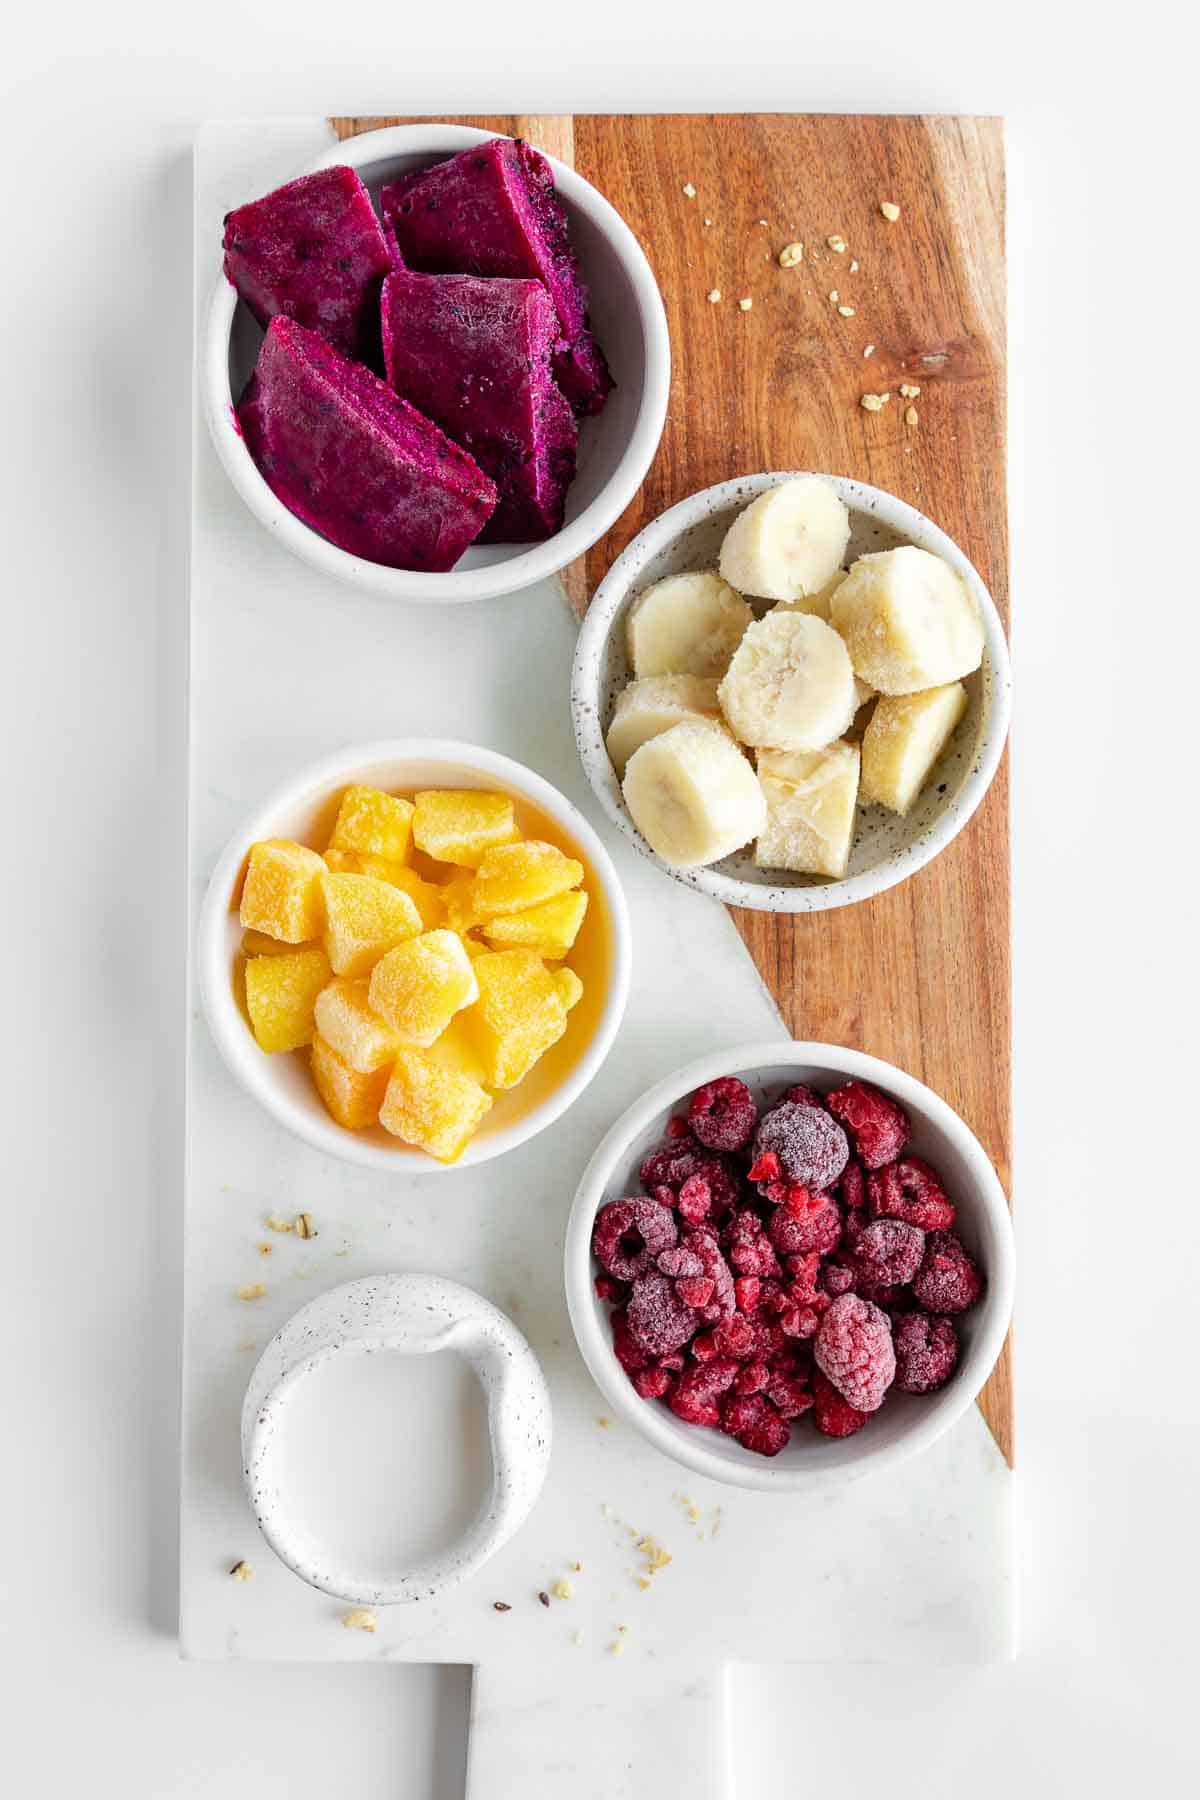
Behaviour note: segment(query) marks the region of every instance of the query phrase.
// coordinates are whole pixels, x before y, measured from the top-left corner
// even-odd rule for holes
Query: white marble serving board
[[[474,1708],[470,1793],[496,1800],[508,1790],[502,1772],[544,1758],[581,1795],[643,1791],[658,1756],[677,1778],[689,1753],[712,1794],[723,1790],[704,1684],[729,1660],[983,1660],[1011,1655],[1014,1625],[1010,1541],[1011,1476],[976,1408],[928,1454],[895,1473],[810,1500],[725,1490],[676,1468],[606,1412],[574,1346],[561,1285],[562,1232],[577,1181],[598,1138],[635,1095],[676,1066],[721,1045],[787,1034],[724,908],[668,880],[607,827],[578,766],[567,701],[575,623],[556,583],[474,607],[408,608],[356,593],[293,561],[248,514],[224,477],[196,408],[191,602],[191,897],[193,918],[220,847],[245,813],[301,766],[349,742],[425,734],[469,738],[518,758],[564,789],[604,836],[626,888],[635,930],[630,1009],[607,1065],[577,1104],[545,1134],[499,1161],[451,1176],[391,1178],[328,1160],[286,1134],[243,1093],[220,1061],[194,998],[189,1062],[180,1642],[187,1657],[470,1662],[483,1668]],[[529,1522],[479,1577],[439,1601],[381,1612],[375,1636],[341,1629],[341,1607],[288,1572],[259,1537],[240,1480],[238,1413],[257,1347],[320,1288],[379,1270],[432,1270],[476,1287],[518,1321],[543,1363],[553,1395],[554,1447],[548,1484]],[[196,151],[196,286],[199,329],[217,271],[221,218],[229,207],[287,178],[329,142],[323,119],[208,125]],[[277,1237],[269,1260],[257,1254],[267,1213],[312,1212],[318,1238]],[[630,1526],[659,1538],[674,1560],[642,1591]],[[536,1596],[578,1561],[573,1598],[544,1607]],[[263,1280],[268,1293],[252,1304],[234,1298],[239,1284]],[[255,1565],[251,1582],[232,1582],[227,1570],[240,1557]],[[653,1699],[656,1727],[648,1738],[631,1735]]]

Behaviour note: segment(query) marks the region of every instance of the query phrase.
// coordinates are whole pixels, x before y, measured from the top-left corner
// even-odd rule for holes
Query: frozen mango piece
[[[352,785],[343,793],[329,848],[382,858],[394,863],[406,863],[410,846],[414,808],[408,800],[368,786]]]
[[[313,1080],[326,1108],[337,1123],[350,1130],[361,1130],[377,1122],[390,1077],[390,1065],[366,1073],[353,1069],[319,1033],[313,1039],[310,1067]]]
[[[269,1053],[290,1051],[310,1043],[314,1029],[314,1010],[318,995],[331,979],[332,970],[324,951],[318,946],[282,954],[250,958],[245,965],[246,1004],[258,1047]]]
[[[491,1097],[471,1078],[439,1065],[417,1049],[403,1049],[397,1057],[379,1114],[379,1122],[393,1135],[444,1162],[455,1162],[492,1104]]]
[[[255,930],[248,930],[243,933],[240,949],[243,956],[276,955],[294,952],[297,949],[319,947],[314,943],[306,943],[302,945],[293,945],[279,940],[263,932]]]
[[[505,794],[472,790],[438,790],[417,792],[413,827],[414,841],[421,850],[440,861],[475,869],[490,847],[511,844],[519,838],[512,800]]]
[[[845,877],[853,836],[860,769],[859,747],[840,740],[818,751],[759,751],[757,766],[759,781],[767,806],[767,818],[755,845],[756,866],[839,878]]]
[[[488,942],[471,931],[465,931],[458,934],[469,957],[473,959],[480,955],[488,953],[491,947]]]
[[[480,995],[466,1017],[481,1059],[487,1084],[500,1090],[515,1086],[544,1052],[566,1032],[567,1010],[563,991],[539,956],[526,949],[493,952],[477,957],[473,965]]]
[[[447,882],[440,890],[445,908],[446,924],[461,935],[473,929],[480,921],[474,909],[473,894],[475,877],[472,872],[466,871]]]
[[[327,871],[320,880],[325,914],[324,944],[334,971],[339,975],[360,976],[367,975],[385,952],[421,931],[421,918],[413,900],[400,889],[369,876]]]
[[[439,886],[422,878],[411,865],[394,862],[384,857],[330,848],[325,853],[325,860],[330,869],[338,872],[363,874],[384,881],[408,894],[420,915],[423,929],[430,929],[445,922],[446,909]]]
[[[368,1074],[393,1061],[401,1045],[397,1035],[369,1006],[367,981],[338,978],[321,991],[316,1001],[315,1014],[316,1031],[355,1072]]]
[[[865,803],[875,802],[905,816],[928,781],[934,767],[968,706],[967,692],[962,683],[956,682],[907,696],[880,696],[862,740],[862,798]]]
[[[486,924],[485,936],[495,949],[522,947],[531,949],[547,960],[558,960],[565,956],[574,944],[588,906],[588,896],[583,890],[573,890],[526,910],[493,918]]]
[[[472,963],[459,937],[448,929],[434,929],[394,948],[377,964],[370,980],[368,999],[371,1009],[390,1025],[405,1044],[427,1047],[436,1041],[456,1013],[478,999],[478,988]]]
[[[488,850],[480,863],[472,894],[472,903],[479,917],[486,920],[536,907],[579,884],[583,880],[584,870],[581,863],[565,855],[555,846],[540,840],[530,840]]]
[[[565,966],[552,971],[552,977],[565,1007],[569,1012],[582,997],[584,990],[584,983],[572,968]]]
[[[291,840],[277,839],[260,842],[251,848],[240,906],[240,921],[244,928],[252,929],[289,944],[302,944],[321,936],[322,906],[319,881],[326,867],[318,853]]]

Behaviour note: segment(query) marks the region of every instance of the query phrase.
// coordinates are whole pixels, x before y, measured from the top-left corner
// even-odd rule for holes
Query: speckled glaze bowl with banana
[[[848,478],[772,471],[721,483],[683,500],[641,531],[614,564],[591,602],[578,642],[571,685],[575,733],[585,770],[606,812],[639,849],[677,879],[730,904],[768,911],[818,911],[867,899],[909,877],[946,847],[979,806],[1002,758],[1011,709],[1011,670],[1001,619],[983,581],[963,552],[930,520],[894,496]]]

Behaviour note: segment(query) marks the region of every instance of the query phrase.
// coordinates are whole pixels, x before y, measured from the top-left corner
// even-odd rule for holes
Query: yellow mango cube
[[[394,1060],[401,1045],[395,1033],[368,1005],[368,981],[337,978],[318,994],[315,1009],[315,1030],[337,1054],[357,1073],[371,1073]]]
[[[342,1058],[319,1033],[313,1040],[310,1065],[313,1081],[326,1108],[337,1123],[349,1130],[361,1130],[377,1122],[390,1077],[390,1065],[371,1072],[358,1071]]]
[[[472,904],[479,917],[486,920],[534,908],[579,885],[584,877],[583,865],[547,842],[529,840],[488,850],[479,865],[472,892]]]
[[[370,1008],[398,1034],[403,1043],[424,1048],[434,1043],[456,1013],[476,1000],[479,992],[472,963],[459,937],[448,929],[436,929],[402,943],[382,958],[371,975],[368,996]]]
[[[396,887],[370,876],[327,871],[320,881],[325,913],[324,943],[335,973],[353,977],[366,976],[386,951],[421,932],[421,917],[411,897]]]
[[[493,918],[486,923],[485,936],[495,949],[523,947],[531,949],[547,960],[561,960],[573,946],[588,906],[588,896],[583,890],[572,890],[532,908]]]
[[[422,878],[411,865],[398,863],[373,855],[330,848],[324,855],[328,867],[337,872],[367,875],[383,881],[407,893],[416,906],[424,929],[430,929],[445,922],[446,908],[439,885]]]
[[[475,875],[468,871],[454,877],[442,886],[440,891],[445,911],[445,921],[450,928],[462,935],[480,923],[474,909],[472,898]]]
[[[408,857],[412,833],[413,807],[409,801],[367,786],[352,785],[343,794],[329,848],[385,858],[391,862],[404,863]]]
[[[470,790],[419,791],[415,798],[414,841],[421,850],[440,861],[476,869],[488,848],[513,843],[520,835],[516,826],[512,800],[504,794]]]
[[[436,1063],[417,1049],[404,1049],[397,1057],[379,1114],[379,1121],[391,1134],[447,1163],[456,1161],[492,1103],[491,1097],[471,1078]]]
[[[245,965],[246,1004],[257,1043],[267,1053],[290,1051],[308,1044],[313,1037],[315,1004],[320,991],[329,982],[332,971],[324,951],[318,945],[282,954],[250,958]]]
[[[243,933],[240,949],[243,956],[274,955],[293,953],[298,948],[311,948],[316,946],[312,944],[294,945],[280,941],[260,931],[248,930]]]
[[[582,997],[584,990],[584,983],[572,968],[565,966],[551,972],[566,1010],[571,1010]]]
[[[476,958],[473,965],[480,998],[466,1016],[480,1059],[488,1086],[504,1090],[516,1085],[546,1050],[566,1032],[567,1008],[563,992],[539,956],[530,950],[518,949],[489,953]]]
[[[302,944],[320,936],[322,919],[319,879],[325,872],[325,863],[315,851],[289,840],[277,839],[257,843],[251,848],[240,906],[240,921],[244,928],[258,931],[287,944]]]

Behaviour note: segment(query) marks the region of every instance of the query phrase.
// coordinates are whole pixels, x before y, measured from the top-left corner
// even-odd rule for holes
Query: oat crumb
[[[907,426],[915,428],[918,424],[918,414],[915,406],[909,405],[904,414],[904,419]]]
[[[251,1564],[244,1560],[238,1560],[229,1570],[230,1575],[235,1581],[245,1582],[251,1579],[255,1573]]]
[[[853,317],[855,314],[855,307],[843,304],[838,306],[838,312],[843,317]]]
[[[264,1241],[259,1243],[258,1248],[259,1254],[266,1257],[273,1254],[273,1246],[268,1242]]]
[[[713,304],[720,302],[722,297],[720,289],[714,288],[707,293],[707,300]]]
[[[602,1429],[608,1429],[611,1425],[611,1419],[606,1416],[598,1416],[596,1419],[597,1426]]]
[[[866,346],[863,351],[863,355],[864,359],[868,359],[874,354],[876,346],[872,343]]]
[[[653,1575],[669,1565],[673,1559],[670,1554],[654,1537],[646,1535],[639,1538],[637,1548],[647,1559],[646,1573]]]
[[[909,384],[901,384],[898,391],[902,397],[909,399],[914,399],[920,395],[921,391],[920,386]]]
[[[376,1616],[373,1610],[365,1608],[356,1608],[342,1615],[341,1622],[344,1628],[374,1634],[376,1630]]]
[[[712,219],[708,217],[704,217],[703,223],[705,227],[711,227],[713,223]]]
[[[786,269],[794,267],[802,261],[804,252],[803,242],[793,241],[784,246],[779,253],[778,260],[781,267]]]
[[[583,1565],[581,1561],[576,1561],[571,1564],[572,1572],[578,1574],[583,1572]]]
[[[570,1581],[560,1578],[552,1584],[551,1592],[555,1598],[563,1601],[570,1600],[573,1596],[574,1590]]]
[[[747,312],[752,309],[753,301],[751,297],[747,296],[739,299],[739,307],[743,312]]]
[[[898,205],[888,200],[880,203],[880,211],[883,217],[890,222],[896,222],[900,216],[900,209]]]
[[[635,1577],[637,1585],[643,1591],[648,1590],[652,1585],[652,1580],[648,1577],[639,1575]]]
[[[853,274],[859,272],[860,265],[857,259],[852,259],[849,265],[849,273]]]
[[[624,1639],[615,1639],[608,1647],[608,1654],[615,1657],[624,1653],[626,1646]]]
[[[263,1283],[251,1283],[240,1286],[236,1291],[236,1297],[243,1301],[252,1301],[262,1298],[268,1291]]]
[[[841,254],[845,253],[848,247],[846,241],[838,234],[834,234],[826,238],[827,245],[830,249],[837,254]]]
[[[835,289],[830,292],[828,297],[831,304],[837,305],[839,301],[839,292]]]
[[[294,1222],[294,1228],[296,1235],[303,1239],[311,1239],[318,1235],[311,1213],[304,1212],[297,1215]]]
[[[682,186],[682,192],[687,198],[691,199],[696,196],[696,187],[689,181]]]
[[[272,1214],[267,1217],[265,1222],[267,1229],[279,1233],[291,1233],[294,1228],[294,1220]]]
[[[863,410],[873,413],[881,411],[885,402],[884,397],[875,393],[866,393],[861,396],[860,403]]]

